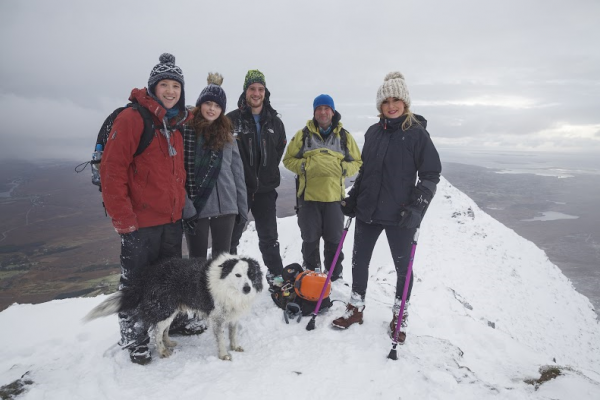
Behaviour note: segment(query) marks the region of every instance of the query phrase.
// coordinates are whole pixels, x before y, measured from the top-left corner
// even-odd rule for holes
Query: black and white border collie
[[[135,313],[148,329],[155,329],[156,350],[161,357],[169,357],[177,343],[169,338],[168,334],[171,323],[178,313],[190,312],[206,318],[217,340],[219,358],[223,360],[231,360],[231,356],[227,350],[225,342],[225,326],[229,326],[230,349],[234,351],[244,351],[237,341],[237,330],[239,318],[249,311],[257,294],[263,290],[261,267],[256,260],[229,254],[223,254],[212,260],[203,261],[196,259],[169,259],[150,266],[142,272],[136,285],[118,291],[93,309],[84,318],[84,322],[120,312]]]

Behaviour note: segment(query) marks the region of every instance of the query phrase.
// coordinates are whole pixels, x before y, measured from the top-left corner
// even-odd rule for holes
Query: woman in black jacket
[[[435,193],[441,170],[441,164],[438,153],[426,129],[426,120],[410,110],[410,97],[403,75],[399,72],[392,72],[387,75],[377,94],[377,108],[380,113],[380,121],[369,128],[365,135],[365,142],[362,153],[363,164],[349,196],[341,203],[345,214],[356,218],[353,258],[353,274],[352,295],[343,316],[333,321],[335,327],[345,329],[356,323],[362,324],[368,278],[368,270],[374,247],[382,231],[386,233],[397,273],[396,294],[390,328],[392,335],[396,325],[410,257],[412,240],[426,210]],[[403,327],[408,317],[407,307],[412,287],[411,276],[403,320]],[[403,330],[398,339],[401,344],[406,336]]]

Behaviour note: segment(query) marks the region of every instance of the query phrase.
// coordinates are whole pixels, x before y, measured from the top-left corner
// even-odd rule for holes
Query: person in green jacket
[[[297,175],[297,194],[298,201],[297,216],[303,242],[302,246],[303,268],[310,270],[325,270],[321,268],[320,247],[321,237],[324,242],[324,257],[326,269],[331,266],[343,231],[344,219],[340,204],[346,195],[345,178],[355,175],[362,165],[360,151],[353,137],[342,127],[340,113],[336,111],[333,99],[328,94],[320,94],[313,102],[313,119],[309,120],[304,128],[297,132],[289,144],[283,160],[285,167]],[[335,281],[342,276],[342,268],[343,255],[341,251],[330,280]]]

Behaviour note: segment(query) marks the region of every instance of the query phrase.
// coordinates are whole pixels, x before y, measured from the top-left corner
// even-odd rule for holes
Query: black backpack
[[[271,297],[275,304],[280,308],[284,310],[284,317],[287,323],[289,319],[293,319],[297,315],[299,321],[301,316],[309,316],[314,312],[318,301],[314,296],[310,299],[302,295],[303,276],[307,273],[297,262],[284,267],[281,277],[283,283],[279,286],[274,285],[270,287]],[[328,295],[322,301],[319,313],[324,312],[332,306],[332,301]],[[321,286],[318,291],[320,292]]]
[[[99,131],[94,149],[96,149],[98,145],[102,145],[102,150],[105,150],[109,135],[112,130],[115,121],[118,115],[124,110],[130,107],[139,112],[142,117],[144,125],[143,132],[137,149],[133,156],[135,157],[143,153],[146,148],[150,145],[154,137],[155,129],[154,123],[150,111],[143,107],[137,103],[133,102],[126,105],[126,106],[115,109],[104,121]],[[101,158],[91,160],[90,163],[93,167],[101,163]],[[99,180],[96,182],[91,182],[99,187],[99,191],[103,191]]]

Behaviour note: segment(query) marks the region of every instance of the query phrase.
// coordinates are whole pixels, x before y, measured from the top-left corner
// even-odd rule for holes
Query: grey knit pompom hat
[[[154,88],[156,84],[160,81],[164,79],[169,79],[174,80],[180,83],[183,88],[184,84],[184,77],[182,71],[179,67],[175,65],[175,57],[171,54],[167,53],[163,53],[159,58],[159,63],[152,70],[148,82],[148,87],[154,94]]]
[[[377,110],[381,113],[381,105],[388,97],[397,98],[403,101],[408,109],[411,103],[410,96],[403,74],[396,71],[388,73],[384,79],[384,83],[380,86],[377,92],[376,103]]]
[[[158,82],[165,79],[175,80],[181,84],[181,92],[180,99],[176,106],[181,109],[185,109],[184,77],[181,69],[175,65],[175,56],[169,53],[162,53],[159,58],[159,64],[155,65],[150,74],[148,82],[148,90],[154,97],[155,93],[155,89]]]

